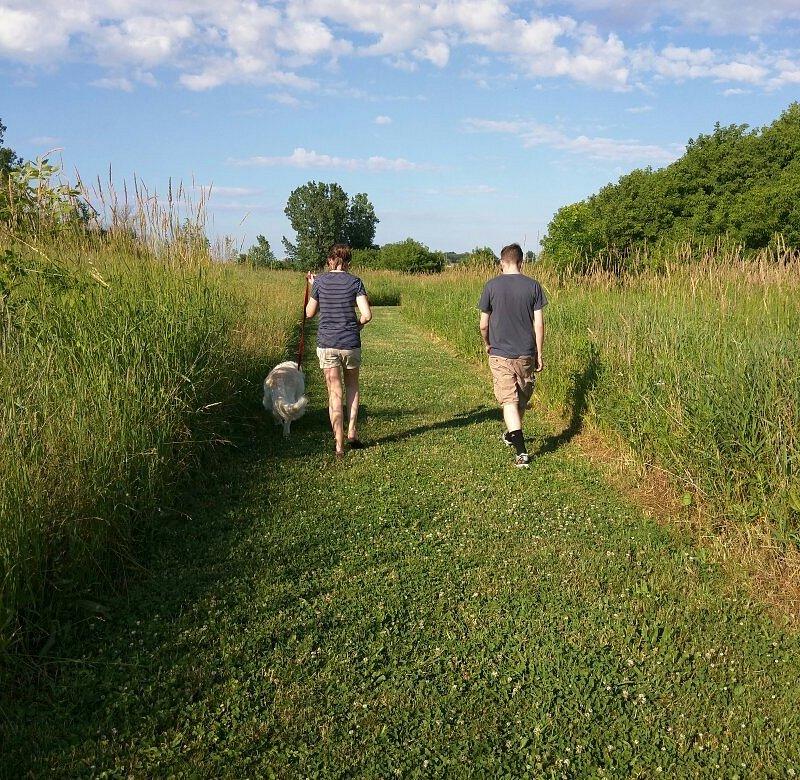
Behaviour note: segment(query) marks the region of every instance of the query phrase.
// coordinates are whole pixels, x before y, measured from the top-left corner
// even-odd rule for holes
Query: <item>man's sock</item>
[[[519,429],[514,431],[509,431],[507,435],[509,440],[515,447],[517,455],[527,452],[522,429]]]

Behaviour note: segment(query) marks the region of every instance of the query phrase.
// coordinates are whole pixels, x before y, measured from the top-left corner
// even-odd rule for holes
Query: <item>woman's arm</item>
[[[359,329],[363,328],[372,318],[372,311],[368,299],[366,295],[359,295],[356,299],[356,303],[360,314],[359,323]]]

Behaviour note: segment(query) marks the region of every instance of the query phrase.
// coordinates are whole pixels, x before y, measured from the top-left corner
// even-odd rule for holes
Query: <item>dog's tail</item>
[[[307,397],[305,395],[300,397],[297,402],[290,404],[285,403],[283,400],[278,400],[277,404],[283,417],[286,419],[296,419],[302,415],[305,411],[308,401]]]

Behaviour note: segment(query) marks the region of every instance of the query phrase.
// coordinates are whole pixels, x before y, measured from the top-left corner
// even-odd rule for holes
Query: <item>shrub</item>
[[[408,273],[436,273],[441,271],[444,265],[444,257],[442,253],[432,251],[425,245],[411,238],[400,242],[382,245],[379,255],[381,267]]]

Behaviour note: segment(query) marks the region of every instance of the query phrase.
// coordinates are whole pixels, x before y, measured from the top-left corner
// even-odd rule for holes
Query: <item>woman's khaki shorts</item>
[[[522,409],[526,408],[535,387],[535,361],[533,357],[527,356],[516,358],[507,358],[499,356],[489,355],[489,363],[493,380],[493,386],[495,397],[500,405],[515,403]]]
[[[350,349],[322,348],[318,347],[316,351],[321,369],[334,368],[341,366],[346,369],[354,369],[361,367],[361,348]]]

